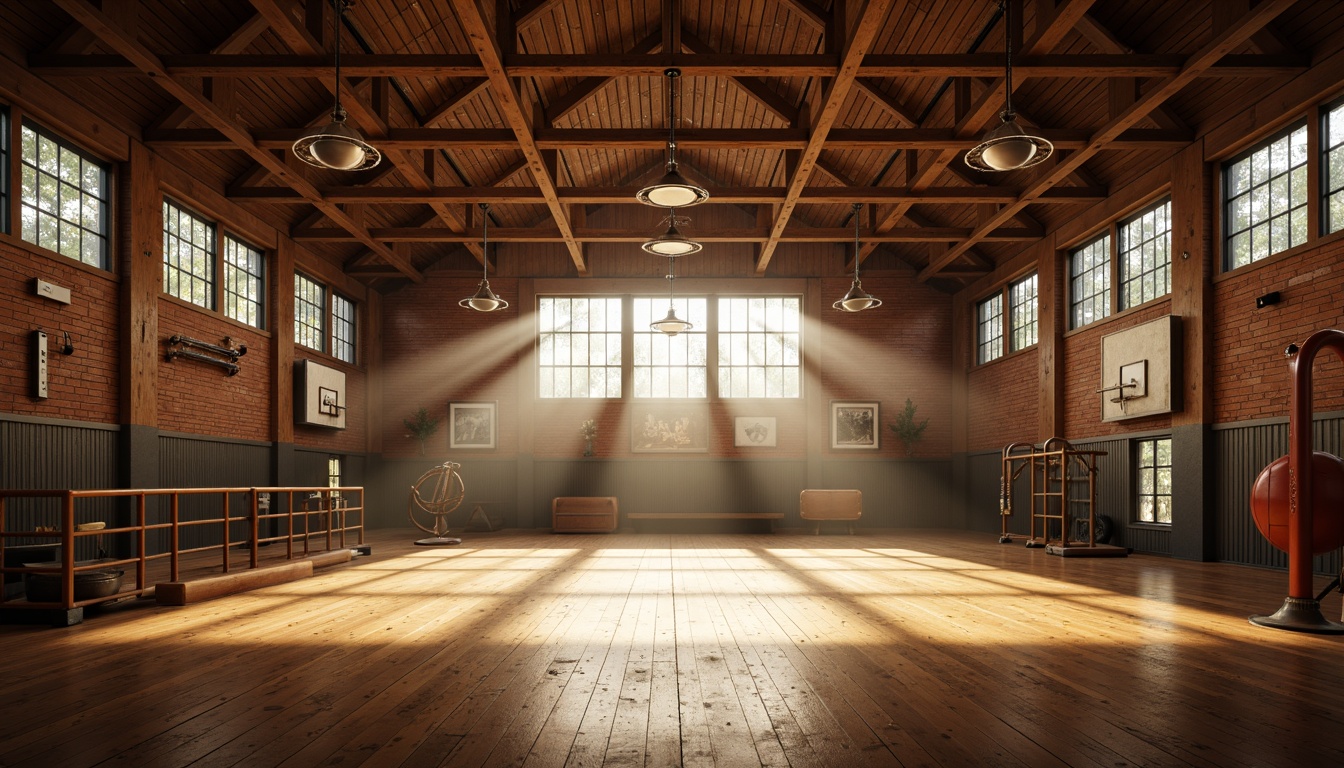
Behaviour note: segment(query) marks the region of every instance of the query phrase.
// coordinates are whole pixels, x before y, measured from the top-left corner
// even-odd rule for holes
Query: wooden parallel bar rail
[[[0,608],[70,610],[152,591],[153,587],[147,583],[147,567],[150,562],[168,557],[170,581],[179,581],[183,555],[220,549],[221,571],[228,574],[234,566],[229,551],[240,544],[249,548],[247,569],[259,567],[258,546],[285,540],[287,559],[345,546],[349,537],[358,545],[364,544],[364,487],[283,486],[273,487],[64,490],[51,489],[0,490],[0,578],[8,574],[51,573],[60,568],[61,598],[56,602],[29,602],[0,593]],[[131,525],[81,530],[75,513],[78,499],[134,499]],[[75,600],[75,574],[134,564],[135,586],[110,595],[81,600]],[[9,499],[44,499],[59,500],[58,530],[12,530],[8,524]],[[7,565],[4,555],[12,539],[53,540],[61,547],[60,561],[51,565]],[[76,542],[109,535],[131,535],[135,552],[132,556],[80,562],[76,558]],[[181,497],[220,495],[220,515],[196,520],[181,520]],[[181,536],[185,529],[220,526],[220,542],[197,547],[182,547]],[[166,521],[150,521],[148,498],[168,498]],[[262,494],[275,501],[283,493],[289,498],[286,511],[261,514]],[[230,494],[248,494],[249,503],[246,514],[235,515],[230,512]],[[150,552],[150,533],[163,531],[167,534],[166,551]],[[260,536],[261,520],[282,520],[280,533],[265,537]],[[234,523],[245,523],[250,535],[245,541],[233,541],[229,530]]]

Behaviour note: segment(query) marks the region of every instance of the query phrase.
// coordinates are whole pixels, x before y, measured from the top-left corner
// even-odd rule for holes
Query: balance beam
[[[348,549],[339,549],[313,555],[303,559],[272,566],[202,578],[189,581],[166,582],[155,585],[154,592],[157,605],[181,606],[254,589],[288,582],[311,576],[315,568],[349,562],[353,553]]]

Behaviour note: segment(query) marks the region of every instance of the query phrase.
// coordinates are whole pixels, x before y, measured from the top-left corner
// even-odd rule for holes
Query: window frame
[[[164,243],[162,258],[164,271],[162,293],[211,311],[218,311],[218,293],[221,289],[219,277],[220,265],[220,228],[217,223],[167,195],[162,195],[161,205],[163,209],[162,232]],[[194,225],[197,221],[208,229],[208,249],[204,249],[208,259],[208,266],[205,277],[182,267],[180,258],[175,264],[169,261],[170,250],[167,246],[170,238],[185,243],[193,248],[197,245],[192,238],[185,238],[170,231],[168,217],[170,209],[176,211],[179,222],[185,217]],[[202,304],[193,298],[195,291],[190,289],[187,296],[170,290],[169,271],[185,275],[192,286],[197,281],[204,282],[207,304]],[[180,257],[180,245],[171,250]],[[176,282],[180,285],[183,281],[179,278]]]
[[[712,333],[716,331],[717,321],[711,314],[711,305],[716,306],[708,294],[678,296],[671,300],[679,318],[690,321],[693,327],[672,337],[654,330],[648,325],[665,317],[664,296],[635,294],[630,299],[630,326],[631,346],[629,399],[636,400],[671,399],[688,400],[711,400],[710,361],[710,343]],[[690,364],[692,341],[703,338],[704,352],[704,366],[694,366]],[[650,343],[650,363],[641,365],[636,362],[639,345],[644,339]],[[683,394],[672,394],[678,391],[671,378],[674,371],[685,371]],[[655,394],[642,394],[640,371],[648,371],[648,391]],[[662,364],[651,362],[657,359],[659,348],[665,346],[668,354],[667,362]],[[665,387],[658,387],[659,372],[665,372],[668,378]],[[648,302],[648,315],[641,314],[637,308],[644,302]],[[681,353],[686,362],[679,365],[671,360]],[[692,302],[704,302],[703,309],[692,309]],[[703,388],[703,395],[692,393],[697,384]],[[718,392],[712,394],[717,399]]]
[[[298,270],[294,270],[295,281],[293,290],[294,306],[294,325],[293,344],[324,354],[328,354],[328,320],[330,290],[325,282],[317,280]],[[311,302],[301,297],[299,283],[300,279],[309,282],[319,293],[320,303]],[[306,322],[304,313],[299,312],[301,306],[314,308],[315,312],[311,313],[316,317],[318,325],[314,326]],[[300,332],[301,328],[313,329],[320,345],[315,347],[305,341],[306,334]]]
[[[630,327],[629,308],[623,297],[618,295],[542,294],[536,296],[536,323],[534,328],[537,360],[535,376],[537,400],[618,400],[624,397],[628,380],[625,371],[629,356],[628,331]],[[587,308],[588,326],[587,330],[542,330],[543,315],[542,301],[567,301],[582,300],[590,303]],[[561,336],[570,339],[570,352],[573,347],[573,334],[585,334],[588,339],[589,363],[584,366],[575,366],[572,361],[562,366],[554,362],[557,348],[554,344],[550,353],[553,363],[546,364],[543,334],[551,334],[556,338]],[[615,336],[618,360],[616,364],[593,365],[592,360],[592,338],[598,334],[602,335],[609,361],[612,336]],[[569,377],[565,395],[543,395],[543,378],[548,370],[552,373],[549,391],[555,392],[556,370],[567,369]],[[589,395],[573,395],[572,375],[575,368],[586,368],[589,373]],[[592,395],[591,371],[596,368],[602,368],[605,394],[598,396]],[[603,330],[593,330],[591,324],[593,301],[603,302]],[[610,330],[611,325],[607,321],[613,301],[620,316],[616,331]],[[616,371],[615,394],[611,394],[611,371]],[[573,317],[572,304],[569,317]]]
[[[224,222],[164,191],[161,197],[161,207],[173,206],[184,214],[202,222],[211,229],[211,263],[209,289],[211,304],[205,305],[169,291],[166,270],[170,268],[167,247],[161,254],[165,271],[161,294],[255,330],[267,331],[269,318],[267,306],[271,291],[269,284],[270,253],[268,249],[257,246],[247,238],[238,234]],[[240,271],[257,280],[257,297],[255,301],[230,289],[231,271]],[[257,256],[259,270],[255,273],[240,269],[229,262],[229,251],[231,243]],[[253,323],[241,316],[237,316],[229,310],[230,296],[236,296],[240,303],[255,305],[257,323]],[[161,221],[163,238],[169,237],[167,219]]]
[[[1138,526],[1170,529],[1174,523],[1174,442],[1170,434],[1134,439],[1132,446],[1133,466],[1131,479],[1133,498],[1131,513],[1131,523]],[[1153,473],[1153,492],[1145,493],[1142,489],[1142,472],[1150,469]],[[1168,464],[1158,464],[1158,446],[1159,442],[1167,442]],[[1160,506],[1159,500],[1163,498],[1167,499],[1167,507],[1170,520],[1161,522],[1158,518]],[[1152,498],[1152,520],[1142,519],[1144,500]],[[1144,465],[1144,448],[1147,444],[1153,446],[1153,465]],[[1160,493],[1159,476],[1165,471],[1167,493]]]
[[[220,291],[223,307],[221,311],[227,318],[254,328],[265,330],[268,319],[266,309],[268,296],[267,283],[267,259],[265,250],[254,246],[245,240],[234,235],[226,230],[221,237],[224,247],[220,260],[221,282]],[[255,254],[259,262],[259,271],[255,273],[250,270],[231,264],[229,260],[229,247],[231,243],[246,251],[249,255]],[[241,273],[256,281],[257,296],[254,300],[230,288],[230,271]],[[253,323],[229,312],[230,296],[236,297],[235,303],[255,308],[257,322]]]
[[[645,396],[636,394],[634,349],[636,335],[643,333],[662,335],[640,328],[635,313],[635,300],[648,300],[655,320],[665,315],[667,296],[636,293],[579,294],[556,292],[538,293],[534,298],[536,310],[533,331],[534,354],[537,358],[534,395],[538,401],[627,400],[688,400],[701,402],[759,400],[799,401],[805,397],[806,377],[804,369],[805,353],[806,298],[804,294],[795,292],[751,293],[731,291],[719,294],[711,292],[676,297],[677,314],[684,319],[690,318],[687,308],[687,300],[702,298],[705,302],[705,394],[688,396],[672,395]],[[719,353],[720,337],[726,335],[719,318],[719,304],[722,299],[768,299],[772,298],[795,299],[798,303],[798,395],[794,397],[736,397],[723,394],[719,378]],[[619,368],[621,394],[598,397],[543,396],[543,368],[541,302],[550,299],[578,299],[619,300],[622,313],[620,340],[622,353]],[[701,332],[698,321],[692,335]]]
[[[713,297],[712,359],[710,368],[714,374],[714,386],[718,399],[740,401],[756,399],[765,400],[797,400],[802,398],[804,378],[803,331],[805,312],[803,297],[798,295],[723,294]],[[787,305],[781,307],[781,324],[785,326],[785,330],[751,329],[751,302],[761,300],[767,304],[761,310],[769,314],[770,299],[796,302],[796,331],[787,331],[789,309]],[[731,365],[731,359],[736,351],[730,346],[735,335],[746,335],[746,354],[749,360],[752,356],[752,337],[758,336],[763,338],[761,351],[768,361],[762,364]],[[728,368],[746,370],[748,394],[724,394],[724,360],[725,346],[730,358]],[[747,301],[747,331],[738,331],[730,329],[731,320],[724,317],[724,302]],[[787,392],[792,371],[797,394],[770,395],[770,369],[780,369],[780,387]],[[780,339],[781,362],[773,365],[768,362],[771,337]],[[761,370],[762,384],[767,393],[763,395],[750,394],[757,370]],[[794,363],[788,363],[788,346],[783,337],[794,337]],[[725,335],[729,340],[726,345],[723,340]]]
[[[13,135],[11,127],[11,112],[7,105],[0,104],[0,233],[12,234],[11,219],[11,202],[14,192],[11,188],[11,183],[14,178],[10,171],[13,151],[11,146]]]
[[[983,366],[1039,345],[1039,276],[1037,271],[1033,270],[1005,282],[998,290],[974,303],[975,310],[974,333],[975,367]],[[1013,302],[1020,287],[1034,281],[1034,289],[1030,295],[1030,302],[1032,307],[1030,320],[1020,326],[1014,314],[1017,307]],[[1016,331],[1027,327],[1032,328],[1032,340],[1019,346]],[[986,316],[982,310],[992,303],[995,307],[994,313]],[[986,330],[993,328],[994,334],[986,334]]]
[[[1255,142],[1243,151],[1222,161],[1219,165],[1217,190],[1218,234],[1221,272],[1227,273],[1268,261],[1279,255],[1310,244],[1316,237],[1313,231],[1321,228],[1311,226],[1312,216],[1316,216],[1319,222],[1323,196],[1320,188],[1313,192],[1310,181],[1314,163],[1318,174],[1320,167],[1320,152],[1313,150],[1313,133],[1310,119],[1299,116],[1284,127]],[[1291,162],[1291,136],[1299,130],[1304,130],[1306,147],[1303,172],[1307,180],[1302,207],[1305,221],[1305,235],[1300,243],[1292,244],[1292,211],[1296,209],[1291,204],[1286,215],[1289,221],[1289,242],[1286,247],[1268,252],[1263,257],[1255,258],[1253,250],[1246,264],[1233,266],[1233,238],[1242,232],[1252,233],[1256,224],[1269,222],[1275,217],[1271,215],[1262,222],[1250,223],[1246,229],[1233,233],[1228,232],[1232,218],[1229,173],[1232,166],[1249,159],[1257,152],[1270,147],[1280,140],[1289,139],[1288,153]],[[1288,185],[1291,196],[1292,183],[1289,177]],[[1320,144],[1319,135],[1314,142]],[[1290,175],[1294,166],[1289,166]]]
[[[1074,331],[1154,302],[1166,300],[1171,295],[1172,243],[1172,228],[1171,195],[1166,192],[1135,208],[1127,215],[1115,218],[1094,234],[1068,249],[1068,277],[1066,284],[1068,299],[1068,331]],[[1138,303],[1130,304],[1123,289],[1131,281],[1125,281],[1122,245],[1123,234],[1128,227],[1161,208],[1167,208],[1166,219],[1165,263],[1161,266],[1165,271],[1165,292],[1151,297],[1142,297]],[[1078,296],[1076,281],[1082,276],[1076,271],[1078,258],[1086,249],[1106,240],[1104,270],[1106,286],[1103,292],[1107,299],[1104,313],[1095,314],[1092,320],[1080,324],[1078,315],[1081,302],[1096,296]],[[1135,279],[1140,280],[1147,272],[1142,272]],[[1097,265],[1091,269],[1098,269],[1103,265]]]
[[[19,181],[16,201],[20,220],[4,230],[18,238],[21,242],[99,270],[111,271],[112,242],[115,235],[112,218],[115,188],[112,164],[104,161],[75,143],[24,114],[11,123],[13,114],[9,112],[5,123],[7,143],[16,132],[19,136],[19,147],[8,146],[6,161],[13,162],[13,155],[17,151],[18,172],[12,176],[5,167],[6,186],[12,177]],[[58,211],[55,215],[57,223],[57,246],[54,250],[41,243],[40,220],[43,213],[40,195],[34,209],[36,214],[32,240],[26,236],[23,221],[23,209],[31,207],[24,202],[23,181],[24,169],[31,168],[34,174],[35,193],[41,176],[55,178],[58,190],[57,209],[60,205],[59,189],[68,183],[61,178],[60,155],[68,151],[80,160],[79,183],[75,187],[82,196],[88,195],[98,202],[99,231],[95,233],[85,227],[82,221],[77,223],[63,219]],[[58,148],[57,171],[55,177],[40,168],[40,158],[30,164],[24,156],[22,136],[24,131],[31,131],[35,137],[35,146],[39,147],[42,139],[52,142]],[[79,256],[73,256],[60,250],[60,242],[64,229],[63,225],[73,226],[80,234]],[[83,180],[84,163],[97,169],[102,193],[96,195],[85,190]],[[98,264],[93,264],[86,260],[84,250],[84,235],[95,237],[98,242]],[[8,195],[15,195],[15,189],[9,189],[5,200],[6,218],[10,204]]]
[[[330,348],[329,354],[337,359],[355,366],[358,361],[358,303],[331,288],[329,303],[329,322],[328,341]],[[348,316],[337,309],[342,304],[349,306]],[[348,349],[348,357],[344,353]]]
[[[1308,163],[1312,163],[1313,155],[1319,166],[1320,187],[1317,192],[1319,225],[1315,234],[1322,237],[1332,235],[1344,231],[1344,173],[1341,173],[1340,186],[1331,192],[1330,185],[1330,168],[1329,157],[1331,150],[1338,150],[1341,166],[1344,166],[1344,136],[1339,144],[1332,147],[1328,146],[1331,113],[1338,110],[1341,124],[1341,134],[1344,135],[1344,96],[1321,105],[1317,136],[1318,147],[1314,154],[1311,150],[1311,132],[1308,133]],[[1338,227],[1330,229],[1330,199],[1332,195],[1341,200]],[[1312,240],[1309,226],[1308,243]],[[1310,178],[1310,164],[1307,174]]]
[[[1070,329],[1077,329],[1105,319],[1114,314],[1113,288],[1115,261],[1112,254],[1115,240],[1109,227],[1104,231],[1069,250],[1069,273],[1068,284]],[[1104,284],[1100,293],[1091,293],[1085,296],[1079,296],[1077,282],[1086,275],[1099,272]],[[1102,255],[1101,262],[1093,264],[1082,272],[1078,271],[1080,257],[1091,250]],[[1083,303],[1091,299],[1093,308],[1100,307],[1100,312],[1094,310],[1092,319],[1081,323],[1080,313]],[[1100,297],[1102,302],[1095,301]]]

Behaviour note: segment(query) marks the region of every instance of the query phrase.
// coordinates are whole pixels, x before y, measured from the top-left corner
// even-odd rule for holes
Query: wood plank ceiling
[[[998,0],[495,0],[356,0],[341,20],[344,105],[352,123],[385,154],[379,168],[355,173],[320,171],[296,162],[288,148],[305,128],[328,121],[334,92],[331,0],[38,0],[0,5],[2,51],[222,190],[232,199],[379,290],[389,291],[431,269],[468,269],[482,258],[479,203],[490,203],[492,270],[537,276],[620,274],[619,262],[655,261],[638,250],[666,214],[637,203],[635,191],[663,173],[668,127],[664,69],[682,69],[677,145],[681,171],[712,193],[682,231],[707,245],[682,274],[800,275],[841,273],[853,265],[853,203],[862,203],[858,257],[868,269],[911,268],[943,290],[955,290],[1144,171],[1165,162],[1207,128],[1242,106],[1241,95],[1280,84],[1308,69],[1314,54],[1336,50],[1344,33],[1344,4],[1325,0],[1116,0],[1010,0],[1018,119],[1055,143],[1057,155],[1038,167],[1004,174],[972,171],[962,159],[1003,109],[1004,15]]]

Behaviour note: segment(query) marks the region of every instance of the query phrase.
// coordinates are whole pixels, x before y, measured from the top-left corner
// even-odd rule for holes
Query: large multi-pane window
[[[264,257],[262,252],[231,236],[224,236],[224,314],[230,318],[259,328],[264,326],[264,288],[265,280]]]
[[[1307,179],[1307,127],[1302,124],[1289,132],[1259,145],[1242,157],[1225,165],[1223,171],[1225,208],[1224,217],[1225,265],[1228,270],[1244,266],[1306,242],[1308,235],[1307,212],[1309,193]]]
[[[708,396],[708,300],[704,297],[684,297],[671,300],[678,318],[689,321],[693,329],[671,336],[651,329],[650,324],[665,317],[667,312],[667,299],[636,297],[632,303],[633,349],[632,374],[632,395],[637,398],[704,398]]]
[[[1038,333],[1038,286],[1037,275],[1033,273],[1007,285],[998,292],[976,304],[976,363],[982,365],[1005,355],[1005,338],[1008,342],[1007,352],[1016,352],[1036,344]]]
[[[295,273],[294,298],[295,342],[301,345],[322,352],[326,352],[326,293],[325,286],[300,273]]]
[[[1003,294],[998,293],[977,304],[977,363],[985,363],[1003,356]]]
[[[1135,495],[1137,501],[1136,518],[1138,522],[1164,524],[1172,524],[1172,438],[1140,439],[1135,445],[1136,490]]]
[[[332,293],[331,327],[331,354],[338,359],[353,365],[356,361],[356,326],[355,303],[338,294]]]
[[[618,297],[540,297],[538,301],[538,322],[539,396],[545,398],[620,398],[622,394],[622,301]]]
[[[1323,228],[1326,233],[1344,230],[1344,102],[1339,102],[1326,111],[1323,122],[1322,139],[1324,203]]]
[[[170,295],[210,309],[214,308],[216,230],[213,224],[165,198],[163,202],[163,259],[164,267],[163,290]]]
[[[0,232],[10,233],[9,219],[9,172],[10,150],[9,146],[10,136],[8,111],[0,107]]]
[[[46,131],[25,121],[21,128],[21,236],[23,240],[98,268],[108,268],[109,192],[108,174],[105,167]]]
[[[1167,295],[1171,292],[1171,201],[1166,198],[1143,209],[1133,216],[1110,224],[1100,236],[1078,247],[1070,253],[1070,320],[1072,328],[1078,328],[1107,317],[1115,312],[1132,308]],[[1112,291],[1113,284],[1118,286],[1118,291]]]
[[[1033,345],[1037,343],[1038,330],[1038,300],[1037,275],[1033,274],[1010,285],[1009,290],[1011,351],[1017,351]]]
[[[1127,309],[1171,293],[1171,260],[1170,255],[1171,241],[1170,200],[1168,199],[1119,224],[1119,293],[1120,309]]]
[[[1071,327],[1078,328],[1111,315],[1111,266],[1110,251],[1111,239],[1108,233],[1070,252],[1070,279]]]
[[[720,298],[718,302],[717,338],[719,397],[784,398],[801,397],[801,300],[796,297],[754,297],[750,298]]]

